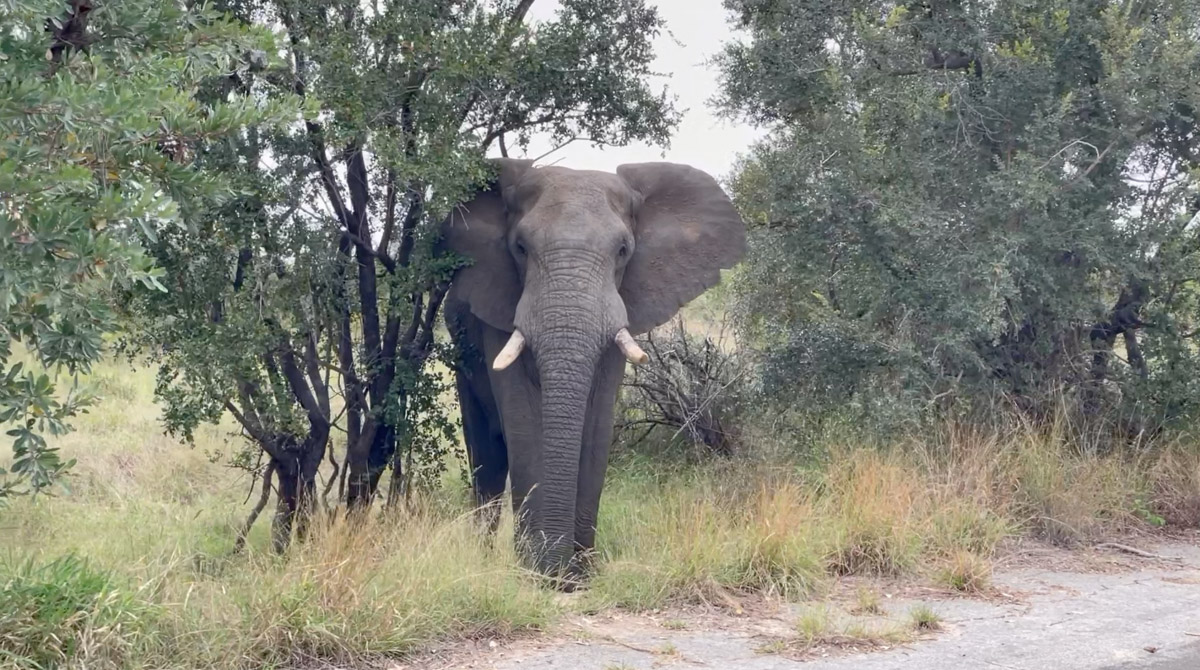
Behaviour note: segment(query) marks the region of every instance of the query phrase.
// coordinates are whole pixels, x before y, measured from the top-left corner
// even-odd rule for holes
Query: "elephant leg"
[[[594,548],[599,505],[607,468],[614,427],[614,410],[625,368],[625,358],[616,347],[609,347],[602,356],[598,365],[585,425],[578,479],[575,531],[576,550],[586,555]]]
[[[463,431],[469,466],[471,470],[474,498],[480,520],[484,523],[489,533],[494,532],[499,522],[500,513],[499,498],[503,495],[508,474],[508,460],[507,447],[497,419],[498,413],[494,404],[487,402],[491,398],[480,398],[471,388],[471,384],[461,372],[455,375],[461,411]]]
[[[494,532],[499,522],[500,510],[498,499],[502,496],[509,470],[507,447],[500,417],[488,372],[485,336],[487,327],[471,314],[467,305],[459,301],[448,300],[444,307],[445,320],[458,354],[455,366],[455,382],[462,420],[463,434],[472,481],[472,488],[478,517],[490,532]]]

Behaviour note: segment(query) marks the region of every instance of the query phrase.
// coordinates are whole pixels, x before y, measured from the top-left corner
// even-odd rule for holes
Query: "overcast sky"
[[[716,71],[704,66],[704,61],[716,53],[731,34],[721,0],[648,0],[649,4],[657,6],[667,28],[655,41],[656,61],[651,69],[669,76],[653,80],[652,85],[658,91],[665,84],[676,99],[676,106],[685,113],[668,149],[639,144],[623,147],[594,148],[584,142],[576,142],[545,158],[542,163],[556,162],[565,167],[612,171],[621,163],[664,160],[689,164],[720,178],[727,176],[737,155],[759,136],[759,132],[746,125],[722,120],[715,117],[707,102],[717,89]],[[559,0],[535,0],[530,11],[530,18],[540,20],[551,19],[559,7]],[[553,144],[543,138],[535,138],[528,150],[528,157],[537,157],[553,148]],[[519,148],[509,154],[519,158]]]

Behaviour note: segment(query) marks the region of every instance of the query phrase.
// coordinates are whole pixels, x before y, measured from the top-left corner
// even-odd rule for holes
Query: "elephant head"
[[[632,338],[670,319],[679,308],[719,281],[719,271],[738,263],[745,254],[745,227],[729,198],[710,175],[688,166],[669,163],[626,164],[611,173],[533,166],[532,161],[500,159],[497,179],[449,217],[442,233],[449,247],[474,262],[458,272],[452,283],[452,297],[468,305],[472,314],[492,328],[512,334],[492,363],[493,370],[503,370],[522,356],[531,356],[541,390],[541,438],[534,444],[509,444],[509,450],[540,449],[539,470],[533,477],[541,491],[524,511],[526,532],[535,530],[540,538],[532,556],[539,570],[549,575],[566,567],[572,556],[581,441],[597,363],[608,347],[618,347],[635,364],[647,358]],[[519,365],[499,374],[520,374]]]

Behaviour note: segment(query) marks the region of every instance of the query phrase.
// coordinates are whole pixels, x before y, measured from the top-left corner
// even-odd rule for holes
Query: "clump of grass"
[[[812,532],[820,526],[814,519],[815,513],[812,497],[794,481],[785,480],[760,485],[744,520],[745,535],[741,538],[733,567],[738,578],[736,586],[772,595],[794,598],[813,593],[823,584],[825,571],[820,557],[813,547],[821,541]]]
[[[831,524],[832,540],[827,556],[830,569],[837,574],[894,575],[903,573],[915,565],[921,551],[920,522],[920,501],[923,495],[922,478],[908,467],[874,450],[857,449],[846,455],[836,456],[827,476],[828,495],[825,500],[825,508]]]
[[[17,667],[57,667],[68,664],[86,667],[120,667],[140,651],[146,629],[153,625],[157,612],[152,606],[118,586],[110,573],[93,568],[86,560],[67,554],[44,564],[29,560],[14,565],[0,566],[0,644],[1,658]]]
[[[755,648],[755,652],[761,654],[781,654],[789,649],[789,641],[784,638],[774,638],[766,641]]]
[[[1129,526],[1135,522],[1134,510],[1146,487],[1142,468],[1132,466],[1117,455],[1103,456],[1079,453],[1066,439],[1062,430],[1053,429],[1043,432],[1030,430],[1014,439],[1008,446],[1010,454],[1006,465],[1015,478],[1011,484],[1017,508],[1035,534],[1053,543],[1072,545],[1107,530]]]
[[[668,642],[661,645],[656,649],[654,650],[654,654],[658,656],[671,657],[676,657],[680,656],[680,652],[674,644]]]
[[[826,574],[814,535],[812,497],[793,482],[747,486],[748,492],[727,497],[713,490],[718,482],[705,476],[673,478],[665,482],[640,481],[616,482],[605,517],[622,520],[608,525],[602,519],[599,543],[605,559],[588,597],[596,601],[637,610],[658,607],[674,600],[724,601],[722,590],[750,591],[792,599],[811,594],[823,586]]]
[[[758,649],[759,653],[783,653],[787,651],[796,651],[807,653],[822,647],[837,647],[863,649],[906,641],[910,637],[909,633],[892,624],[857,620],[839,621],[837,615],[828,606],[818,605],[806,609],[795,621],[795,637],[772,640]]]
[[[909,641],[911,637],[908,631],[894,624],[873,625],[865,622],[857,622],[847,625],[843,630],[843,636],[850,641],[875,645],[888,644],[898,644]]]
[[[1152,503],[1153,512],[1166,524],[1187,528],[1200,528],[1200,450],[1180,445],[1173,445],[1166,449],[1150,470]]]
[[[264,555],[251,556],[240,569],[228,570],[226,578],[193,580],[185,595],[191,607],[177,611],[172,623],[179,630],[202,630],[217,624],[220,630],[237,632],[227,637],[215,630],[205,644],[186,652],[195,665],[262,667],[318,658],[341,663],[355,663],[383,657],[398,658],[433,640],[486,636],[506,636],[516,631],[543,628],[559,611],[551,592],[540,588],[520,570],[508,544],[489,547],[467,517],[450,518],[429,509],[417,509],[401,520],[378,517],[351,524],[342,519],[317,524],[309,538],[282,562]]]
[[[989,587],[991,578],[991,565],[988,560],[968,551],[956,551],[937,574],[937,581],[946,586],[956,591],[973,594],[981,593]]]
[[[925,605],[919,605],[912,607],[909,613],[910,620],[913,628],[918,631],[933,631],[941,629],[941,618],[932,609]]]
[[[856,590],[855,601],[855,605],[852,612],[856,614],[873,615],[882,615],[884,612],[878,591],[864,586],[859,586]]]
[[[819,606],[810,608],[798,617],[795,626],[799,643],[804,647],[812,647],[824,640],[831,633],[831,616],[828,608]]]

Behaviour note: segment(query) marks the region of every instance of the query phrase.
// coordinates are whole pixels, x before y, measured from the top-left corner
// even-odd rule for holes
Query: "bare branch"
[[[237,533],[233,549],[234,554],[240,553],[244,549],[248,534],[259,516],[268,504],[271,492],[271,484],[276,468],[276,461],[272,459],[263,473],[260,497]]]

